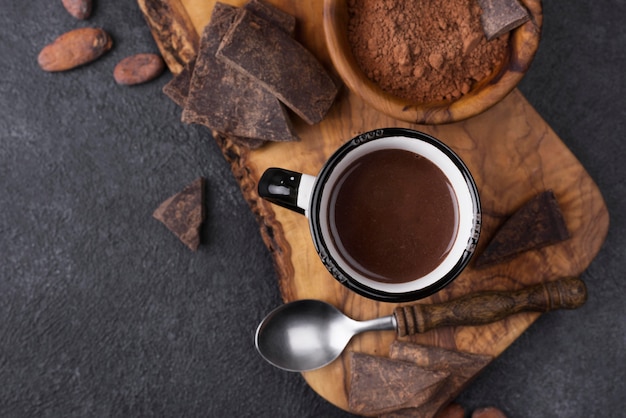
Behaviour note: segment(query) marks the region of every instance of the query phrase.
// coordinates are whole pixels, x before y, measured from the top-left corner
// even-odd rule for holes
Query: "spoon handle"
[[[531,286],[515,291],[494,291],[471,294],[441,304],[416,304],[398,307],[393,311],[398,325],[397,332],[398,336],[404,336],[424,332],[437,327],[467,325],[481,325],[497,321],[513,314],[525,311],[546,312],[560,308],[575,309],[582,305],[587,300],[587,290],[583,281],[578,278],[570,277]]]

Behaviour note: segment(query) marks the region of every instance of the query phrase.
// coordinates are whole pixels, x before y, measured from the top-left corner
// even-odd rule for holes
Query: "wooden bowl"
[[[541,32],[542,14],[541,0],[521,0],[528,10],[531,16],[529,21],[512,31],[509,37],[509,53],[499,69],[495,70],[492,75],[474,85],[470,91],[453,102],[414,103],[385,92],[376,84],[369,79],[359,67],[353,55],[347,36],[348,20],[347,0],[324,0],[323,21],[326,44],[331,58],[337,72],[349,89],[370,105],[379,111],[396,119],[417,124],[443,124],[462,120],[479,114],[497,103],[516,87],[530,66],[539,44]]]

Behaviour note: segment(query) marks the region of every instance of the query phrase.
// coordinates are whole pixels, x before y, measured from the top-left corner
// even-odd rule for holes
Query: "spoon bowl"
[[[255,346],[262,357],[271,364],[279,368],[289,371],[306,371],[320,368],[330,363],[338,357],[355,334],[369,330],[395,330],[395,318],[391,316],[367,321],[356,321],[348,317],[332,305],[319,300],[306,299],[297,301],[280,306],[268,314],[258,327],[255,336]]]

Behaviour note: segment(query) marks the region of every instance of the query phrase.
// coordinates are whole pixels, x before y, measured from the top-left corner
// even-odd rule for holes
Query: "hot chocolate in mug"
[[[469,262],[479,237],[481,224],[480,201],[475,183],[466,165],[448,146],[433,137],[421,132],[400,128],[386,128],[363,133],[344,144],[330,157],[316,177],[280,168],[269,168],[261,177],[258,188],[260,196],[276,204],[304,214],[308,219],[314,246],[322,262],[333,276],[348,288],[368,298],[388,302],[399,302],[415,300],[431,295],[444,287],[457,277]]]

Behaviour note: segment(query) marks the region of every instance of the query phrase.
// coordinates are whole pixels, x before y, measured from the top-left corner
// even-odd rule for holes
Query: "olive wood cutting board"
[[[509,262],[478,270],[471,265],[447,288],[420,302],[425,303],[443,302],[472,292],[488,290],[515,290],[525,286],[566,276],[578,276],[585,270],[599,250],[607,234],[609,217],[602,195],[581,164],[518,90],[514,90],[501,102],[484,113],[462,122],[435,126],[416,125],[391,119],[368,106],[344,87],[330,112],[321,123],[311,126],[294,117],[295,129],[302,141],[285,143],[270,143],[257,150],[248,150],[215,133],[215,137],[259,223],[262,236],[274,259],[280,291],[285,302],[307,298],[321,299],[333,304],[354,319],[363,320],[390,314],[397,305],[369,300],[347,290],[334,280],[319,260],[312,243],[306,218],[294,212],[270,204],[258,197],[256,190],[257,181],[266,168],[276,166],[315,175],[333,151],[359,133],[381,127],[407,127],[423,131],[440,139],[454,149],[468,165],[478,185],[483,211],[483,227],[476,253],[483,250],[499,225],[514,211],[536,194],[547,189],[553,190],[561,207],[571,237],[562,243],[523,254]],[[155,38],[173,73],[179,72],[199,34],[208,22],[215,0],[138,0]],[[402,340],[497,357],[539,317],[538,313],[520,313],[489,325],[452,327],[433,330]],[[349,351],[387,356],[391,342],[396,338],[394,332],[373,332],[360,335],[353,339],[340,359],[321,369],[303,373],[304,378],[317,393],[340,408],[348,409]],[[296,39],[303,43],[329,70],[334,71],[324,43],[322,23],[323,1],[272,0],[269,2],[297,17]],[[185,33],[185,27],[193,27],[196,33]],[[225,1],[239,7],[243,1]],[[186,53],[176,56],[182,49]],[[158,10],[156,15],[149,10]]]

